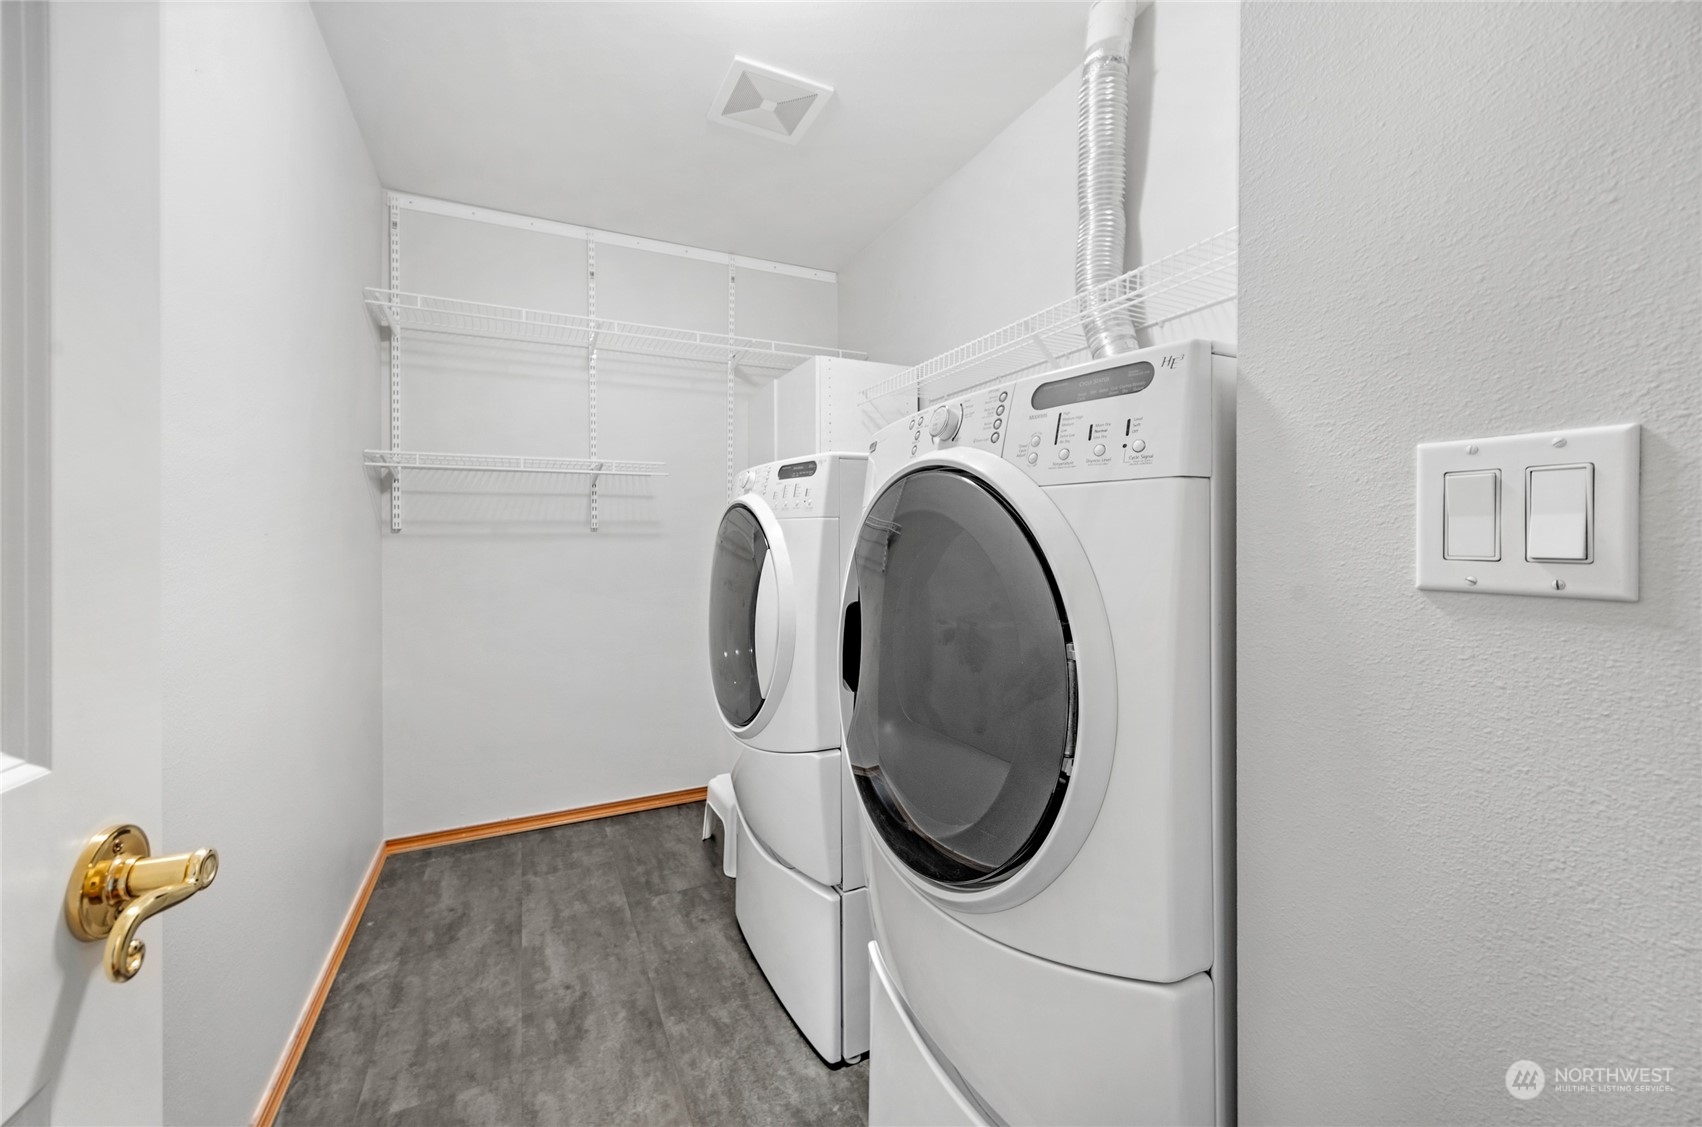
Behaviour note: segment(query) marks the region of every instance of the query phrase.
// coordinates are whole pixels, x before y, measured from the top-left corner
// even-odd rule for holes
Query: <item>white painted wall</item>
[[[1316,5],[1254,5],[1245,10],[1239,572],[1240,1106],[1246,1123],[1695,1123],[1698,1105],[1698,969],[1702,667],[1699,395],[1702,11],[1692,5]],[[1620,421],[1642,422],[1642,601],[1623,605],[1414,590],[1413,446],[1421,441]],[[1675,1092],[1604,1095],[1555,1091],[1554,1067],[1671,1066]],[[1527,1104],[1510,1099],[1503,1075],[1521,1057],[1549,1068],[1549,1089]]]
[[[600,532],[590,532],[585,478],[409,473],[404,482],[405,530],[384,541],[385,830],[392,837],[699,786],[730,766],[736,747],[717,718],[706,673],[708,553],[726,494],[726,368],[605,353],[598,359],[600,456],[666,462],[669,476],[605,484]],[[415,337],[405,344],[404,449],[585,457],[588,453],[587,384],[583,352],[474,342],[431,342]],[[403,212],[401,285],[407,290],[575,313],[586,312],[586,247],[583,241],[415,212]],[[723,265],[601,245],[595,250],[597,316],[718,332],[727,331],[727,272]],[[834,285],[743,269],[736,285],[738,332],[825,345],[837,338]],[[750,384],[740,381],[737,449],[742,468]]]
[[[1078,66],[959,170],[860,252],[840,272],[840,326],[844,347],[867,351],[873,361],[914,364],[1071,296],[1074,287],[1076,126],[1080,71]],[[1178,250],[1236,224],[1238,4],[1229,3],[1160,3],[1148,8],[1136,22],[1132,52],[1129,156],[1130,267]],[[1234,340],[1233,308],[1177,326],[1182,333]]]
[[[360,305],[360,288],[378,281],[383,236],[378,181],[306,4],[167,4],[160,9],[163,581],[165,821],[157,843],[170,850],[216,845],[224,865],[215,888],[165,917],[165,1122],[176,1124],[246,1123],[284,1047],[381,838],[379,671],[379,537],[375,488],[361,467],[361,451],[379,426],[378,339]]]

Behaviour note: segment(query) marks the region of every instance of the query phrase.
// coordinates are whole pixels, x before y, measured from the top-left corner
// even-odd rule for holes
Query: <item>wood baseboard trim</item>
[[[272,1127],[323,1006],[387,858],[392,855],[562,825],[706,800],[706,786],[683,790],[386,840],[376,853],[280,1061],[263,1094],[251,1127]]]
[[[298,1021],[284,1053],[267,1085],[253,1120],[254,1127],[272,1127],[340,966],[360,922],[388,855],[382,844],[376,852]]]
[[[478,840],[648,810],[703,801],[707,795],[706,786],[625,800],[390,839],[385,843],[384,852],[389,855]]]

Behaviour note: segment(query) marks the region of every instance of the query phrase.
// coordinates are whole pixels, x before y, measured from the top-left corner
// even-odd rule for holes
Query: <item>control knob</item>
[[[748,492],[754,480],[755,474],[748,470],[741,473],[737,481],[737,492],[742,493]]]
[[[936,445],[949,441],[957,435],[962,419],[961,409],[958,405],[952,404],[936,408],[930,417],[928,430]]]

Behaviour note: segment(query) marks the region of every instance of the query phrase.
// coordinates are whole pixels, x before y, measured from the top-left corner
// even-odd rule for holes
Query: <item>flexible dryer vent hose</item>
[[[1079,296],[1125,272],[1126,190],[1129,58],[1135,17],[1148,5],[1130,0],[1098,0],[1089,11],[1086,55],[1078,103],[1077,236],[1075,267],[1075,289]],[[1094,358],[1118,355],[1139,348],[1133,319],[1126,311],[1102,313],[1089,307],[1084,313],[1084,333]]]

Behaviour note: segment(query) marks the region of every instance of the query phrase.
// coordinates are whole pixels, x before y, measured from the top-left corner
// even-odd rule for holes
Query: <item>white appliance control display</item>
[[[1211,403],[1210,346],[1203,342],[1189,342],[1106,359],[1060,372],[1024,379],[1011,387],[1009,407],[1017,439],[1003,455],[1037,480],[1050,484],[1165,476],[1210,476]]]
[[[1044,485],[1157,477],[1211,477],[1214,397],[1211,342],[1195,340],[1155,347],[971,392],[956,400],[936,404],[880,431],[869,446],[877,470],[893,467],[929,448],[974,448],[1005,459]]]
[[[783,516],[807,516],[815,514],[820,508],[826,492],[825,467],[815,460],[802,460],[766,464],[743,472],[737,482],[739,493],[762,497],[776,514]]]
[[[860,494],[868,468],[868,456],[849,452],[823,452],[751,467],[735,477],[736,501],[760,498],[774,515],[781,519],[836,519],[857,514]],[[749,507],[761,509],[750,501]]]

